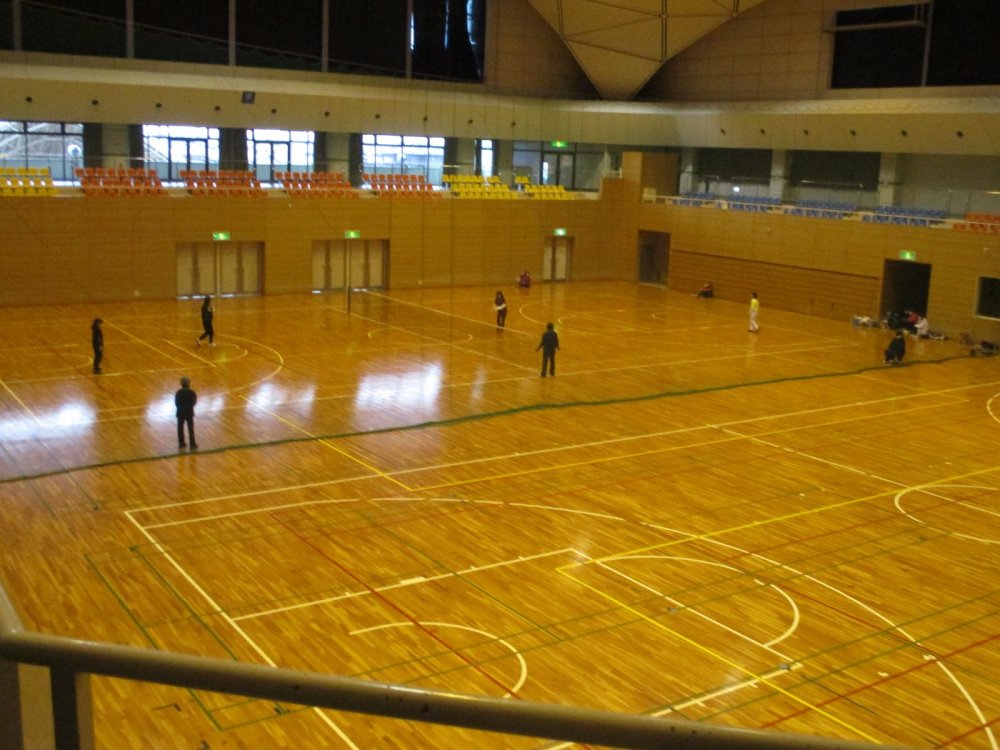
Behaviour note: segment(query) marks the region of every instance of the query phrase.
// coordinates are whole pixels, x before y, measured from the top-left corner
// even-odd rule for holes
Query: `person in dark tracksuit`
[[[499,290],[495,294],[494,306],[496,313],[496,322],[497,328],[502,328],[505,326],[505,322],[507,315],[507,304],[503,292]]]
[[[93,322],[91,327],[92,335],[93,359],[93,374],[102,374],[101,364],[103,357],[104,342],[103,331],[101,327],[103,320],[97,317]]]
[[[211,296],[205,295],[201,309],[201,315],[203,328],[203,332],[196,340],[196,345],[200,348],[201,340],[208,338],[209,346],[214,346],[214,311],[212,305]]]
[[[555,354],[559,349],[559,341],[557,333],[554,330],[554,326],[551,322],[547,324],[545,332],[543,333],[539,344],[536,348],[536,353],[540,348],[543,352],[541,373],[541,377],[546,377],[546,370],[548,367],[548,374],[554,376],[555,364]]]
[[[195,438],[194,423],[194,408],[197,401],[197,394],[190,386],[190,378],[185,376],[180,379],[181,388],[175,394],[175,401],[177,421],[177,433],[179,449],[187,447],[185,441],[184,426],[187,425],[188,442],[193,450],[198,448]]]

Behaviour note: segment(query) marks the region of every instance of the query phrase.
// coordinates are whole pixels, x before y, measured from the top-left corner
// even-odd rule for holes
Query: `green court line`
[[[328,440],[342,440],[360,437],[440,427],[448,427],[475,421],[505,417],[527,412],[610,406],[713,393],[786,383],[854,376],[870,372],[887,370],[885,364],[844,371],[789,376],[731,384],[718,385],[674,391],[662,391],[639,395],[587,401],[543,402],[494,411],[408,424],[338,433],[285,438],[254,443],[235,444],[199,450],[197,454],[203,455]],[[67,467],[13,477],[0,478],[0,485],[72,474],[77,472],[174,459],[192,453],[168,453],[133,457]],[[937,359],[906,363],[894,369],[930,364],[935,365],[955,360],[980,359],[984,361],[990,358],[978,358],[967,355],[956,355]]]

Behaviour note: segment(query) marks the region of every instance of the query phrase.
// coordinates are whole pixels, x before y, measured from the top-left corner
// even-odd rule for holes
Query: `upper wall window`
[[[932,86],[989,85],[1000,83],[1000,56],[983,52],[996,47],[996,30],[1000,25],[1000,3],[977,0],[927,0],[915,3],[836,12],[833,66],[831,80],[831,88],[882,88]]]
[[[412,136],[380,134],[363,134],[362,139],[362,172],[378,174],[408,174],[423,175],[427,182],[441,184],[443,175],[445,142],[443,137]]]
[[[77,123],[0,121],[0,151],[3,167],[25,167],[48,168],[53,180],[72,180],[74,167],[83,166],[83,124]]]
[[[197,126],[159,125],[144,125],[143,130],[145,163],[148,168],[156,170],[162,179],[176,181],[181,179],[180,172],[187,170],[219,169],[220,153],[220,129]]]
[[[294,131],[270,129],[247,130],[247,145],[249,168],[253,170],[261,181],[274,181],[274,172],[289,171],[297,171],[308,172],[313,170],[315,134],[313,131]]]

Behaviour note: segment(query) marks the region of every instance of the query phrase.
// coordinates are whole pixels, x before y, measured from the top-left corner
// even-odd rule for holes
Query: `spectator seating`
[[[476,175],[445,175],[442,180],[453,197],[467,199],[508,199],[517,198],[518,194],[513,191],[506,185],[502,183],[499,176],[484,177]]]
[[[233,170],[181,170],[180,177],[184,180],[189,193],[194,196],[225,197],[261,197],[266,196],[266,192],[261,186],[253,171]]]
[[[782,205],[780,199],[767,196],[758,197],[752,196],[733,195],[727,199],[729,210],[737,211],[756,212],[767,213],[774,207]]]
[[[857,205],[845,202],[813,200],[804,200],[798,202],[792,207],[785,209],[785,213],[789,215],[805,216],[813,218],[842,219],[855,213],[858,209]]]
[[[995,234],[1000,233],[1000,214],[976,213],[967,213],[964,221],[956,222],[953,224],[953,228],[960,231],[969,231]]]
[[[58,194],[58,189],[54,187],[49,168],[19,167],[2,167],[0,171],[0,197],[38,197],[53,196]]]
[[[280,183],[289,195],[295,197],[340,197],[355,198],[359,196],[342,173],[316,172],[285,172],[277,171],[274,175],[276,181]]]
[[[571,194],[567,192],[563,185],[536,185],[528,184],[523,186],[523,192],[528,198],[546,200],[562,200],[571,199]]]
[[[914,226],[933,226],[939,224],[945,220],[946,214],[944,210],[920,209],[882,205],[875,208],[873,214],[863,216],[863,221],[875,223]]]
[[[437,197],[432,184],[426,181],[425,175],[419,174],[392,174],[362,173],[361,177],[363,182],[377,195],[381,197]]]
[[[715,207],[717,198],[714,193],[702,192],[687,192],[676,198],[671,199],[674,205],[697,207],[708,206]]]
[[[165,191],[155,170],[132,168],[78,167],[73,172],[79,180],[85,196],[145,196],[164,195]]]

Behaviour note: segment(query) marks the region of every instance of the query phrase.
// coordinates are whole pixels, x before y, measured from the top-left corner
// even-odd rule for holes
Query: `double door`
[[[317,291],[342,291],[348,288],[355,289],[385,289],[387,280],[387,268],[388,244],[386,240],[359,240],[321,240],[313,242],[312,273],[312,290]]]
[[[224,241],[204,243],[178,243],[176,250],[177,284],[177,294],[181,297],[212,295],[252,295],[262,293],[263,242],[236,242]]]
[[[573,241],[573,237],[553,237],[548,240],[543,251],[542,281],[566,281],[568,277],[568,271]]]

